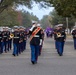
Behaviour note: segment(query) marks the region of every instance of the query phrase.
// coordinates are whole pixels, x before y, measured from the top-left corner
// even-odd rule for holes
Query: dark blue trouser
[[[39,53],[39,44],[38,46],[34,45],[30,45],[31,49],[31,61],[37,62]]]
[[[14,48],[13,49],[13,53],[14,55],[18,55],[19,51],[18,50],[18,44],[15,44],[14,42],[13,46]]]
[[[57,41],[59,42],[57,42],[58,46],[58,51],[61,56],[63,53],[64,45],[64,41],[62,42]]]
[[[18,46],[19,54],[21,54],[21,44],[20,42]]]
[[[22,47],[22,53],[24,50],[24,42],[21,43]]]
[[[7,49],[9,52],[9,39],[7,42]]]
[[[18,51],[20,55],[22,51],[23,53],[23,46],[22,42],[18,44]]]
[[[76,39],[74,39],[74,49],[76,49]]]
[[[21,45],[19,47],[21,52],[23,52],[24,48],[23,42],[22,42],[18,45]]]
[[[55,41],[55,47],[56,47],[58,54],[59,52],[59,45],[58,41]]]
[[[12,44],[12,40],[9,40],[8,43],[8,50],[11,50]]]
[[[0,42],[0,53],[3,53],[3,42]]]
[[[24,50],[26,50],[26,40],[24,40]]]
[[[3,47],[5,52],[7,52],[7,41],[4,41],[3,43],[4,47]]]

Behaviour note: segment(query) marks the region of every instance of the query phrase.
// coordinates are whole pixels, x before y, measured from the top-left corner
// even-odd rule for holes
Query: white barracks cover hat
[[[37,21],[32,21],[32,25],[34,23],[37,23]]]

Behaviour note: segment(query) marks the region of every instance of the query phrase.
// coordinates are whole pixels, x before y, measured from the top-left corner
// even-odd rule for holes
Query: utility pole
[[[76,27],[76,23],[75,21],[75,25]]]
[[[66,26],[67,30],[67,35],[68,33],[68,17],[66,17],[66,22],[67,28]]]

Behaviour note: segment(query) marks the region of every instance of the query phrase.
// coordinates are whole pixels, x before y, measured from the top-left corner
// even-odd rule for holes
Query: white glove
[[[34,24],[29,30],[32,31],[35,26]]]
[[[42,45],[42,39],[40,39],[40,45]]]

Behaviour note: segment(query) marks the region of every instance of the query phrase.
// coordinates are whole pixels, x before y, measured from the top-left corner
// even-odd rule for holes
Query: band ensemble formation
[[[15,57],[20,55],[18,54],[20,54],[26,50],[27,37],[30,41],[30,45],[31,57],[31,63],[33,64],[37,64],[38,58],[39,55],[40,57],[42,50],[43,44],[45,35],[45,31],[44,30],[41,26],[41,24],[39,24],[35,21],[32,21],[32,25],[31,26],[27,31],[25,27],[21,26],[14,26],[13,28],[13,32],[10,32],[8,29],[8,27],[3,27],[3,29],[4,30],[0,31],[0,54],[4,53],[4,52],[6,53],[10,51],[11,50],[13,50],[13,53],[10,53]],[[51,37],[53,35],[55,42],[55,49],[56,49],[58,54],[60,55],[58,56],[63,56],[64,46],[66,39],[66,35],[65,31],[64,26],[63,24],[57,24],[59,25],[55,25],[54,29],[53,29]],[[74,42],[74,49],[76,49],[76,26],[74,26],[74,28],[72,32],[72,34]],[[13,49],[12,47],[13,45]],[[46,34],[47,36],[47,33]]]

